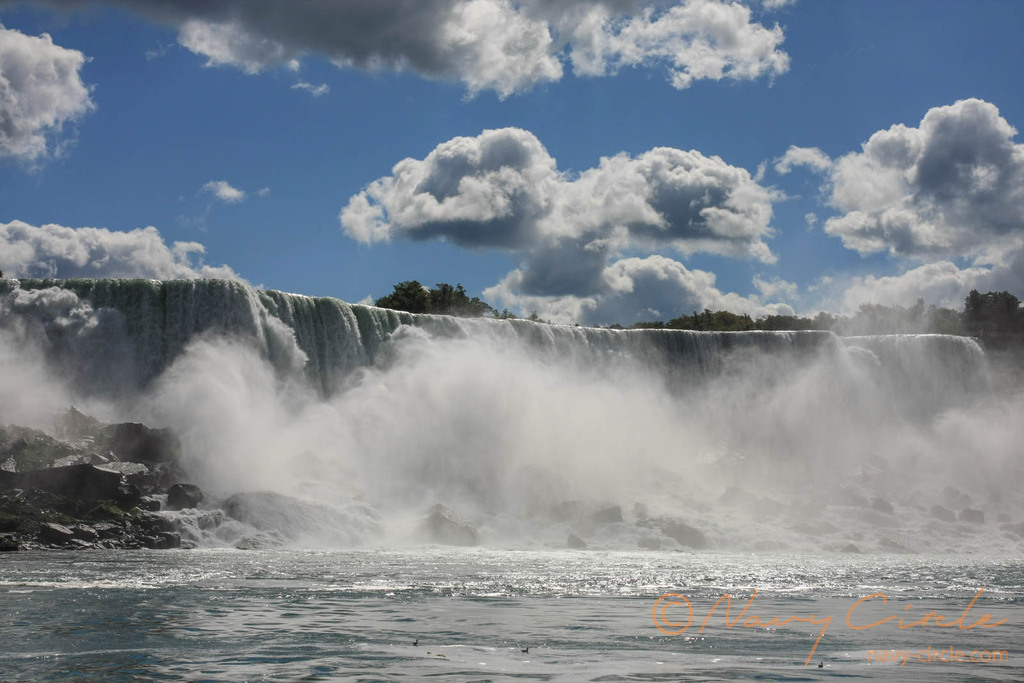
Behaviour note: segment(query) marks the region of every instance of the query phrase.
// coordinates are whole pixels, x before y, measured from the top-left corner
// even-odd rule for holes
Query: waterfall
[[[618,330],[537,323],[524,320],[469,319],[410,313],[346,303],[337,299],[255,289],[243,282],[220,280],[163,281],[122,279],[6,279],[0,292],[8,301],[3,311],[35,316],[44,329],[55,355],[62,357],[65,367],[76,366],[82,381],[103,385],[127,381],[125,366],[130,367],[131,382],[143,388],[166,369],[194,339],[215,333],[250,344],[282,374],[303,368],[309,381],[324,395],[330,395],[354,369],[373,365],[391,336],[404,324],[441,338],[484,338],[507,344],[525,345],[540,354],[591,361],[619,357],[630,358],[689,377],[721,371],[728,355],[745,350],[769,354],[833,352],[845,346],[860,351],[909,381],[929,383],[937,392],[953,384],[970,385],[981,382],[984,354],[973,339],[946,335],[903,335],[839,338],[827,331],[700,332],[680,330]],[[95,318],[71,336],[63,323],[75,312]],[[937,377],[933,370],[936,359],[949,370]]]

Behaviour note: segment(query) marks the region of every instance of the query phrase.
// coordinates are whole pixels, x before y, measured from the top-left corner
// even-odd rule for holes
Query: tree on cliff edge
[[[453,286],[447,283],[437,283],[436,289],[428,289],[415,280],[400,282],[394,286],[394,292],[375,301],[375,306],[414,313],[428,313],[466,317],[478,317],[495,313],[494,309],[488,304],[475,297],[469,297],[464,287],[460,284]]]
[[[970,333],[976,335],[999,333],[1020,332],[1024,331],[1024,312],[1020,307],[1020,300],[1008,291],[981,293],[973,289],[965,299],[964,323]]]

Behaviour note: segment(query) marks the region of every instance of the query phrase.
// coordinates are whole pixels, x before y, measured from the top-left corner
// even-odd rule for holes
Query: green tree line
[[[920,299],[910,307],[863,304],[853,315],[839,316],[821,312],[813,317],[785,315],[767,315],[756,318],[723,310],[713,311],[708,309],[664,321],[637,322],[631,325],[631,329],[674,329],[704,331],[751,331],[829,330],[842,335],[915,333],[934,333],[976,336],[989,338],[1024,334],[1024,309],[1016,296],[1007,291],[981,293],[973,289],[965,299],[963,311],[927,305]],[[396,284],[392,293],[376,300],[375,306],[411,312],[470,317],[487,316],[504,319],[517,317],[506,309],[500,312],[477,297],[469,297],[462,284],[437,283],[434,288],[427,288],[414,279]],[[527,319],[544,323],[535,311]],[[614,324],[610,328],[624,329],[622,325]]]

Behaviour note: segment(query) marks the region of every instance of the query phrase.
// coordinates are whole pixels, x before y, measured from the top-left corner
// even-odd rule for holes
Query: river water
[[[404,550],[291,551],[240,550],[27,552],[0,555],[0,681],[82,680],[287,681],[794,681],[841,680],[916,681],[1024,681],[1024,559],[888,555],[772,555],[670,552],[528,551],[432,548]]]

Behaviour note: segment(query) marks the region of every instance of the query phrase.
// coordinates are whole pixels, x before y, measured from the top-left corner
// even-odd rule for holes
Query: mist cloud
[[[64,125],[77,119],[94,108],[89,88],[82,82],[80,72],[86,60],[81,52],[56,45],[48,34],[29,36],[0,24],[0,158],[12,157],[32,162],[51,153]]]
[[[518,128],[485,131],[477,137],[460,137],[441,144],[422,160],[406,159],[395,165],[391,175],[377,180],[349,200],[339,217],[347,235],[366,244],[397,239],[441,239],[468,248],[495,248],[522,255],[523,263],[492,292],[499,300],[547,311],[554,318],[569,319],[568,311],[587,312],[597,317],[612,298],[639,294],[639,288],[622,284],[638,266],[620,257],[668,248],[684,255],[703,252],[774,262],[775,258],[765,240],[771,236],[772,203],[782,195],[757,183],[748,171],[694,151],[658,147],[635,157],[624,153],[601,159],[598,166],[574,175],[558,169],[556,161],[532,133]],[[722,297],[676,262],[666,259],[658,264],[661,274],[642,277],[688,294],[667,310],[678,311],[678,304],[696,301],[706,306]]]
[[[718,0],[649,0],[559,0],[386,0],[308,0],[298,3],[281,0],[213,0],[206,2],[178,2],[163,0],[50,0],[51,7],[74,8],[105,4],[129,8],[178,30],[178,43],[206,59],[209,66],[233,66],[253,75],[272,67],[298,68],[302,57],[318,54],[339,66],[370,70],[410,70],[426,77],[461,81],[471,94],[492,89],[502,98],[563,77],[566,60],[578,75],[595,76],[609,75],[624,67],[665,67],[674,87],[683,88],[698,80],[748,80],[787,72],[789,57],[781,50],[784,34],[777,25],[770,28],[754,21],[751,10],[743,4]]]
[[[202,263],[203,245],[196,242],[178,242],[168,245],[154,226],[124,232],[92,227],[73,228],[52,224],[33,226],[21,221],[13,221],[6,224],[0,223],[0,268],[7,277],[71,278],[76,277],[100,278],[105,277],[144,278],[165,280],[172,279],[212,278],[238,279],[238,275],[226,265],[212,267]]]

